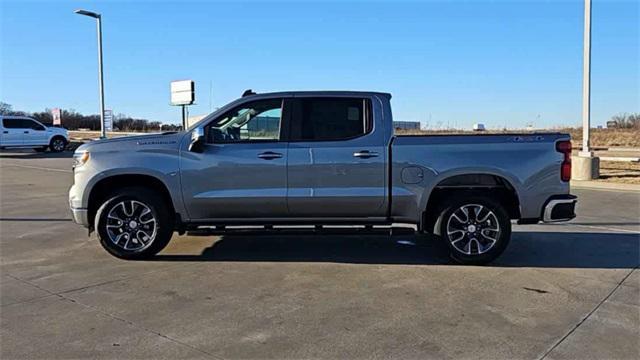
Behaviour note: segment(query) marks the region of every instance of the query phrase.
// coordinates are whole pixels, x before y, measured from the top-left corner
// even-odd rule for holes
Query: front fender
[[[87,164],[78,169],[75,176],[75,183],[82,187],[82,208],[89,208],[89,196],[99,182],[112,177],[126,175],[147,176],[155,178],[165,186],[169,193],[175,210],[180,214],[184,214],[184,206],[180,190],[179,168],[177,151],[168,152],[158,151],[136,151],[116,156],[108,153],[92,152],[92,157]]]

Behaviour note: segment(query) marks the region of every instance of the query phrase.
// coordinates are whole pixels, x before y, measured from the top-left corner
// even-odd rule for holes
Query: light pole
[[[103,70],[102,40],[101,14],[85,10],[79,9],[74,11],[76,14],[88,16],[97,19],[97,30],[98,52],[99,81],[99,90],[100,112],[101,138],[106,138],[104,115],[105,110],[104,103],[104,93]]]
[[[583,49],[583,107],[582,111],[583,131],[582,151],[580,153],[581,156],[586,157],[591,157],[590,144],[589,138],[590,134],[590,94],[591,90],[590,86],[591,64],[590,66],[591,54],[591,0],[584,0],[584,32],[583,36],[584,40]]]
[[[583,97],[582,120],[583,131],[582,148],[578,155],[572,157],[572,178],[575,180],[591,180],[599,178],[599,158],[594,156],[590,148],[590,111],[591,89],[590,83],[591,69],[591,56],[591,0],[584,0],[584,31],[583,35],[584,39],[583,52]]]

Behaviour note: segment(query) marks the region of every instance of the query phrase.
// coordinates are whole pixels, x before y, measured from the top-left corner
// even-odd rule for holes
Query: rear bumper
[[[549,199],[544,207],[542,215],[542,222],[558,222],[571,220],[576,217],[575,210],[575,206],[577,202],[577,197],[573,195],[563,195],[559,196],[555,196]]]

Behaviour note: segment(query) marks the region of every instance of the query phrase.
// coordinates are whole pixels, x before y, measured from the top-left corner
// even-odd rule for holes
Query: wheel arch
[[[68,144],[69,143],[69,139],[63,135],[62,134],[54,133],[56,134],[52,134],[49,138],[49,145],[53,140],[53,139],[57,138],[61,138],[65,141],[64,142]]]
[[[477,195],[488,196],[495,200],[504,206],[511,219],[518,219],[521,217],[520,200],[518,188],[517,182],[502,174],[487,172],[471,172],[467,173],[458,173],[447,176],[442,176],[438,179],[436,184],[425,198],[426,199],[420,219],[420,229],[423,231],[432,232],[437,225],[442,207],[451,196],[471,195]]]
[[[117,189],[127,187],[141,187],[153,190],[157,192],[170,209],[170,214],[176,215],[175,206],[168,187],[162,180],[155,176],[144,174],[131,174],[126,173],[122,174],[117,174],[101,178],[91,187],[88,196],[88,220],[91,227],[93,226],[96,213],[101,204],[109,197],[113,189]]]
[[[61,139],[64,141],[65,147],[70,143],[68,137],[67,139],[64,135],[55,133],[56,134],[52,134],[48,139],[48,141],[45,146],[51,146],[52,142],[56,139]]]

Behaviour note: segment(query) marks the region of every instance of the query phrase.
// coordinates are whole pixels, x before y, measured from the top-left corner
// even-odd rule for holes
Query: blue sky
[[[75,8],[85,8],[103,13],[106,108],[136,117],[178,123],[181,110],[169,105],[169,82],[174,79],[195,79],[197,105],[191,108],[190,114],[202,114],[236,98],[248,87],[258,91],[333,89],[391,91],[396,120],[419,120],[431,127],[446,126],[468,127],[479,121],[490,127],[522,127],[531,121],[535,127],[579,125],[581,114],[583,1],[525,1],[301,2],[220,2],[44,1],[40,2],[1,0],[0,100],[26,111],[39,111],[50,106],[97,114],[95,20],[73,14]],[[640,111],[640,79],[639,1],[593,1],[592,112],[593,124],[602,124],[615,113]]]

